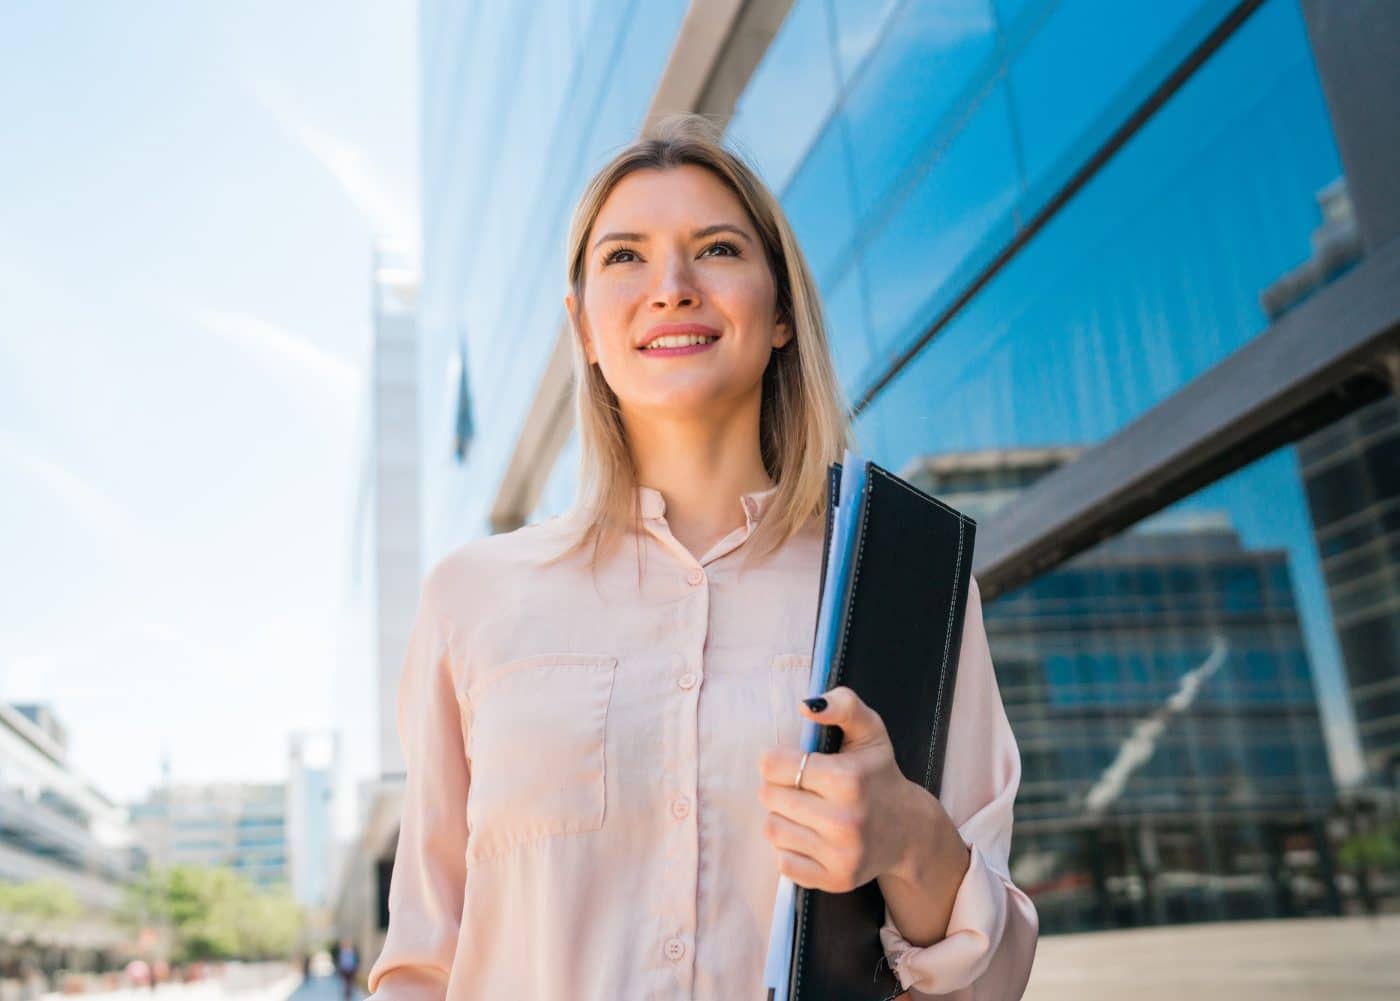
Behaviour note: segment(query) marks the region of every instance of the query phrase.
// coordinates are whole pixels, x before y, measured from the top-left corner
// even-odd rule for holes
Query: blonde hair
[[[588,237],[602,206],[617,184],[633,171],[695,165],[709,170],[736,194],[755,227],[776,285],[776,309],[794,334],[783,347],[774,350],[763,376],[759,434],[761,459],[777,488],[751,541],[750,554],[767,555],[826,510],[826,469],[853,440],[849,412],[831,357],[820,298],[810,271],[778,201],[742,158],[723,146],[720,130],[700,114],[675,113],[660,118],[595,174],[580,197],[569,229],[566,262],[575,308],[571,322],[576,419],[580,436],[581,464],[577,509],[582,512],[582,529],[558,560],[593,543],[590,565],[594,567],[640,520],[636,474],[617,399],[598,367],[587,362],[580,334]]]

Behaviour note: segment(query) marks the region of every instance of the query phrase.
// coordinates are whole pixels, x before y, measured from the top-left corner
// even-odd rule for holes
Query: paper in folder
[[[829,501],[810,689],[811,696],[845,684],[883,717],[902,774],[938,795],[971,570],[976,522],[872,462],[848,452],[828,470]],[[876,880],[841,895],[805,889],[782,877],[775,902],[765,976],[769,1001],[886,1001],[903,993],[879,941],[885,905]],[[840,750],[841,730],[804,720],[801,748],[827,754]]]

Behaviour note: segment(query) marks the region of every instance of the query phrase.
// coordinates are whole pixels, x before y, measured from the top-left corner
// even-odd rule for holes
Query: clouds
[[[249,84],[250,91],[288,137],[313,158],[328,172],[377,237],[417,244],[418,220],[409,207],[413,200],[385,179],[365,153],[350,143],[308,122],[298,111],[292,96],[270,80],[258,79]]]
[[[207,308],[197,308],[194,313],[196,321],[205,329],[228,339],[263,365],[273,367],[292,366],[311,376],[315,382],[345,401],[352,400],[360,382],[360,371],[347,361],[315,345],[309,340],[273,323],[250,316]]]
[[[40,486],[63,506],[72,517],[73,522],[87,524],[101,534],[118,539],[137,541],[141,533],[137,524],[126,510],[103,491],[62,465],[31,449],[15,434],[0,429],[0,465],[29,478]]]

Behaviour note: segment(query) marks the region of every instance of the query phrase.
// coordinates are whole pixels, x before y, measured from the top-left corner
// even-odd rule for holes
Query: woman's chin
[[[624,406],[638,413],[677,418],[713,416],[726,400],[726,395],[721,391],[721,387],[682,382],[676,385],[661,387],[650,387],[647,392],[624,402]]]

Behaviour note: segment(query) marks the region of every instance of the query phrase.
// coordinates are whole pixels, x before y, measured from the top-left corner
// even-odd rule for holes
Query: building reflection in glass
[[[1003,698],[1020,746],[1023,768],[1012,860],[1014,878],[1035,898],[1044,930],[1050,932],[1340,912],[1324,825],[1334,794],[1309,662],[1305,649],[1285,550],[1245,548],[1226,512],[1169,509],[986,605],[985,620]],[[902,475],[980,519],[1035,479],[1075,456],[1075,449],[1017,449],[925,457]]]

